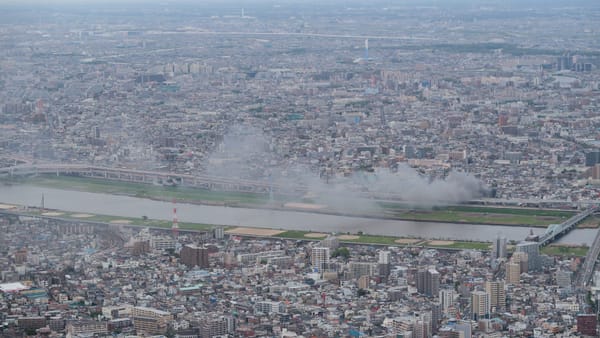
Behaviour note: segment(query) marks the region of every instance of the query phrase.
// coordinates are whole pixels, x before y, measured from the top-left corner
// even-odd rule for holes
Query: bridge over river
[[[306,189],[300,186],[288,185],[283,186],[275,183],[205,175],[194,175],[120,168],[116,168],[76,164],[39,164],[31,165],[27,164],[0,168],[0,176],[27,176],[43,174],[70,175],[119,181],[124,181],[136,183],[157,184],[171,184],[210,190],[240,192],[259,193],[265,194],[274,193],[287,195],[292,194],[306,194]]]
[[[567,233],[575,228],[579,223],[599,210],[599,206],[592,206],[577,214],[570,218],[564,222],[559,224],[553,224],[549,225],[545,233],[539,238],[538,243],[542,246],[549,244],[559,238],[563,236]]]

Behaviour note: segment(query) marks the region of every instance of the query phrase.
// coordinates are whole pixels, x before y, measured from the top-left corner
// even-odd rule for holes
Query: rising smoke
[[[380,170],[375,173],[375,178],[372,184],[372,190],[377,193],[384,195],[388,194],[409,202],[424,206],[435,206],[462,202],[482,197],[486,194],[486,189],[480,180],[473,176],[462,172],[451,172],[444,178],[435,179],[431,180],[427,177],[420,174],[412,168],[405,164],[399,164],[397,172],[393,173],[386,171]]]
[[[326,205],[329,210],[346,213],[380,212],[375,199],[394,199],[415,207],[427,207],[440,206],[467,201],[485,196],[487,188],[476,177],[462,172],[450,172],[446,177],[433,179],[418,172],[406,164],[400,164],[395,172],[380,168],[373,173],[356,174],[350,177],[338,177],[325,181],[306,164],[293,160],[293,156],[283,161],[281,154],[274,153],[273,141],[258,128],[250,126],[236,126],[225,135],[222,142],[208,159],[207,174],[232,178],[258,180],[275,184],[285,190],[291,191],[298,186],[305,187],[308,193],[304,198],[314,203]]]

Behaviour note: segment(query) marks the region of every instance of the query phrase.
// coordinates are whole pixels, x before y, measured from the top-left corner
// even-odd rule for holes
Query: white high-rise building
[[[379,251],[379,258],[378,263],[381,264],[389,264],[390,262],[390,252],[385,250],[381,250],[383,251]]]
[[[453,306],[455,298],[455,290],[451,289],[443,289],[439,291],[439,299],[441,307],[441,310],[445,313],[447,313],[448,308],[452,306]]]
[[[330,249],[326,247],[313,247],[311,253],[311,262],[312,266],[319,269],[319,271],[322,271],[325,265],[329,263],[330,257]]]

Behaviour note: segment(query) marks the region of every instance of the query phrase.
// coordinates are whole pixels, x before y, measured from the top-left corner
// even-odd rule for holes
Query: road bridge
[[[267,194],[271,192],[279,194],[305,194],[307,190],[299,186],[288,185],[284,186],[274,183],[240,179],[235,179],[206,175],[195,175],[150,171],[122,168],[113,168],[97,166],[74,164],[37,164],[35,165],[22,165],[0,168],[0,176],[33,176],[41,174],[72,175],[118,181],[125,181],[135,183],[175,185],[198,188],[210,190],[240,192],[259,193]]]
[[[563,236],[565,234],[574,229],[576,225],[597,211],[600,208],[596,205],[590,207],[570,218],[564,222],[559,224],[553,224],[549,225],[546,231],[540,238],[538,242],[540,246],[544,246]]]

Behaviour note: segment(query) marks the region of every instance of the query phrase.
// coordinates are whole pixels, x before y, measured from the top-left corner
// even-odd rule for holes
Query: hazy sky
[[[596,0],[370,0],[366,1],[356,0],[254,0],[199,0],[195,1],[189,0],[0,0],[0,5],[66,5],[81,5],[98,4],[102,5],[127,4],[153,5],[156,4],[165,5],[188,4],[196,4],[200,6],[204,4],[238,4],[241,6],[250,6],[254,3],[269,4],[302,4],[306,5],[313,4],[331,4],[368,6],[385,4],[398,6],[409,5],[417,5],[452,6],[457,4],[478,5],[501,5],[509,3],[514,5],[531,6],[542,6],[555,5],[570,6],[593,5],[598,6],[600,1]]]

